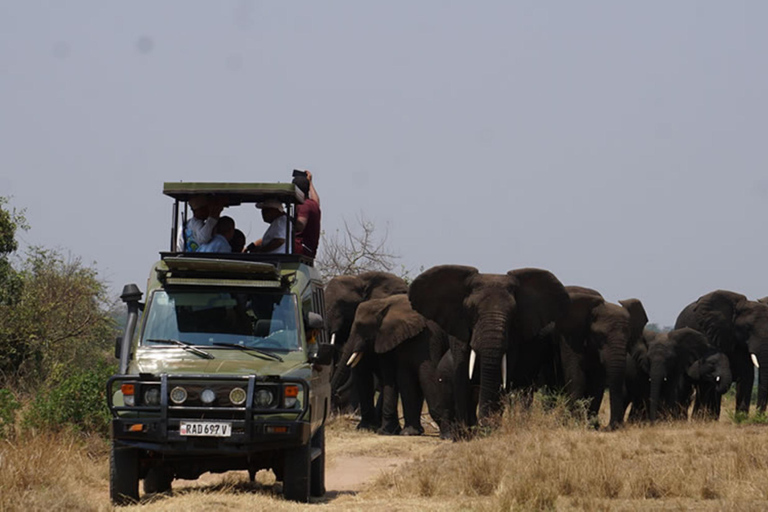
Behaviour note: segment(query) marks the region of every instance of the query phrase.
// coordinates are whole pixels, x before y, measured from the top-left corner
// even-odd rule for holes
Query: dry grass
[[[103,510],[109,507],[100,494],[108,478],[108,443],[98,438],[79,438],[71,434],[52,434],[23,438],[13,441],[0,441],[0,510]]]
[[[628,509],[692,508],[703,509],[768,509],[768,431],[765,426],[737,426],[727,422],[666,424],[628,427],[616,432],[602,432],[587,428],[585,422],[577,421],[561,406],[546,411],[538,400],[530,411],[509,408],[497,430],[486,437],[467,442],[448,444],[397,472],[377,480],[373,494],[384,494],[395,500],[401,497],[489,497],[478,504],[481,510]]]
[[[402,460],[411,461],[395,469],[374,473],[373,481],[360,492],[333,493],[311,507],[324,510],[473,510],[484,511],[519,510],[768,510],[768,427],[761,425],[735,425],[726,418],[718,423],[690,423],[627,427],[615,432],[601,432],[588,428],[584,419],[570,415],[561,404],[546,410],[537,399],[529,412],[511,407],[495,429],[470,441],[452,443],[438,440],[434,435],[417,438],[386,437],[355,431],[353,418],[336,418],[327,429],[329,467],[362,459]],[[84,440],[63,434],[0,443],[0,510],[108,510],[108,443],[97,440]],[[252,485],[242,472],[202,480],[194,484],[175,481],[173,495],[150,498],[129,509],[156,510],[221,510],[242,509],[301,510],[307,507],[287,502],[279,496],[280,486],[270,474],[262,475]]]

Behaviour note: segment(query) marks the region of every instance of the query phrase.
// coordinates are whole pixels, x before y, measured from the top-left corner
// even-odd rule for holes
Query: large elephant
[[[409,297],[415,310],[434,321],[457,340],[451,348],[456,419],[460,424],[470,425],[475,406],[470,395],[469,372],[473,370],[476,363],[479,367],[479,413],[481,420],[500,410],[502,384],[509,375],[536,374],[533,368],[541,365],[542,352],[533,341],[543,328],[560,317],[568,308],[568,296],[561,282],[549,271],[537,269],[520,269],[503,274],[485,274],[472,267],[455,265],[435,266],[421,274],[410,284]]]
[[[325,290],[326,325],[330,334],[332,344],[336,346],[332,384],[332,399],[334,408],[356,407],[358,401],[354,393],[355,387],[350,380],[351,374],[345,364],[339,364],[344,347],[349,336],[358,306],[365,301],[386,297],[397,294],[406,294],[409,288],[403,279],[393,274],[385,272],[368,272],[353,276],[337,276],[330,280]],[[373,411],[365,411],[365,423],[374,424],[378,422]],[[373,387],[373,382],[361,384]]]
[[[362,360],[375,359],[382,377],[383,422],[379,433],[392,434],[399,430],[391,424],[392,415],[397,420],[397,400],[399,395],[402,401],[404,425],[400,435],[419,435],[424,432],[421,423],[421,412],[425,398],[431,415],[439,423],[442,416],[437,388],[436,367],[441,356],[447,349],[447,334],[435,323],[428,320],[412,308],[407,296],[401,294],[382,299],[371,300],[359,305],[343,358],[350,365],[358,369]],[[373,395],[364,396],[361,391],[360,402],[373,403]]]
[[[648,346],[647,357],[641,361],[642,372],[648,376],[648,419],[653,422],[661,416],[673,419],[686,419],[694,390],[696,397],[693,413],[698,416],[706,414],[711,402],[710,394],[716,394],[719,404],[719,398],[730,386],[732,381],[728,358],[708,341],[704,335],[690,328],[681,328],[670,332],[657,334]]]
[[[624,390],[627,355],[640,338],[648,319],[641,302],[637,298],[620,301],[620,305],[606,302],[599,292],[585,287],[569,286],[565,288],[570,296],[570,305],[567,312],[557,324],[562,372],[567,393],[572,400],[587,399],[589,403],[589,413],[592,418],[597,417],[606,385],[609,389],[610,405],[610,428],[615,428],[623,422],[624,410]]]
[[[757,406],[759,412],[764,413],[768,402],[768,305],[757,301],[748,300],[745,296],[731,291],[717,290],[704,295],[683,309],[676,321],[675,328],[690,327],[704,334],[709,342],[726,354],[729,360],[732,377],[736,384],[736,412],[749,413],[754,376],[753,363],[758,369],[758,391]],[[719,410],[719,395],[715,402],[708,407]]]

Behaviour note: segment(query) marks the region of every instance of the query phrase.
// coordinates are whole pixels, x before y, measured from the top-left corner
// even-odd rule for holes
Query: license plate
[[[229,437],[231,436],[232,427],[231,423],[223,422],[212,422],[196,421],[192,422],[188,421],[182,421],[180,424],[180,435],[191,436]]]

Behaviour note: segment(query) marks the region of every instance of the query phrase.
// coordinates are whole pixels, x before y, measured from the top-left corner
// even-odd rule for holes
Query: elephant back
[[[736,341],[734,334],[734,322],[739,303],[747,300],[745,296],[737,293],[723,290],[716,290],[701,297],[695,302],[687,306],[680,314],[675,325],[675,329],[688,327],[700,332],[706,336],[710,343],[724,352],[729,353],[735,349]]]

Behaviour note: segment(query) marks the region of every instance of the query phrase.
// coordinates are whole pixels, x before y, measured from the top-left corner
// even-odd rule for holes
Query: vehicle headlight
[[[260,389],[256,391],[254,398],[255,405],[258,407],[265,408],[270,406],[274,400],[274,395],[270,390],[264,389]]]
[[[207,388],[202,391],[202,392],[200,397],[202,402],[205,404],[210,404],[214,402],[216,398],[216,394],[215,393],[212,389],[208,388]]]
[[[150,387],[144,391],[143,396],[143,400],[145,405],[151,405],[155,406],[160,404],[160,389],[157,387]]]
[[[230,402],[236,405],[242,405],[245,401],[247,396],[246,391],[242,388],[237,387],[232,389],[229,394],[229,398]]]
[[[178,405],[183,403],[187,400],[188,394],[186,390],[182,387],[178,386],[173,388],[170,394],[170,398],[172,402]]]

